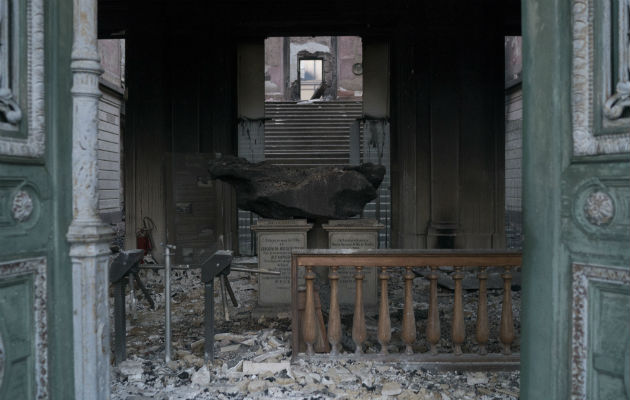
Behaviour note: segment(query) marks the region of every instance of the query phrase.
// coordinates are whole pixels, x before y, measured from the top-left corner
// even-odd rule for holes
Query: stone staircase
[[[265,160],[272,161],[275,165],[296,166],[318,166],[345,165],[349,164],[350,145],[349,143],[350,127],[355,120],[362,117],[362,102],[335,101],[323,102],[296,103],[292,102],[265,102],[265,117],[271,119],[265,122]]]

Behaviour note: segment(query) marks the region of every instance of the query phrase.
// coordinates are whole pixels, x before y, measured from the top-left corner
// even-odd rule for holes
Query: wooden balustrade
[[[342,337],[340,313],[338,299],[338,285],[339,275],[337,266],[333,266],[329,275],[330,285],[331,291],[330,306],[328,326],[328,337],[331,347],[331,354],[336,355],[340,353],[340,342]]]
[[[363,303],[362,289],[363,280],[362,267],[356,267],[356,276],[355,274],[356,285],[355,306],[354,311],[352,331],[352,337],[356,347],[354,352],[357,354],[362,354],[362,345],[367,336],[366,331]]]
[[[330,355],[337,356],[341,353],[341,319],[338,299],[339,283],[339,268],[354,268],[356,291],[352,328],[352,338],[356,346],[355,356],[366,357],[362,349],[367,338],[363,293],[364,268],[379,268],[380,298],[378,305],[378,331],[377,338],[380,345],[380,356],[389,356],[388,347],[392,338],[388,285],[392,272],[403,266],[404,292],[403,316],[400,331],[400,338],[405,347],[404,356],[422,359],[441,360],[447,355],[449,362],[476,363],[480,365],[495,365],[518,365],[518,356],[511,356],[511,345],[515,339],[511,297],[512,268],[521,266],[521,253],[512,251],[482,250],[429,250],[419,251],[397,250],[294,250],[292,257],[292,287],[294,299],[297,299],[297,268],[305,268],[306,301],[302,322],[298,324],[297,302],[293,301],[293,348],[297,349],[300,324],[307,355],[313,357],[317,326],[314,290],[314,267],[329,266],[330,302],[327,333],[330,344]],[[438,353],[440,338],[440,321],[438,304],[437,269],[441,266],[452,266],[454,285],[451,331],[453,354]],[[487,267],[504,267],[502,310],[498,334],[503,354],[488,354],[488,345],[490,334],[488,324],[488,314]],[[426,339],[430,347],[426,354],[414,354],[413,347],[416,342],[417,329],[414,310],[413,293],[414,267],[431,268],[427,278],[429,282],[429,307],[426,325]],[[462,347],[465,342],[465,325],[462,282],[465,269],[475,268],[479,284],[475,338],[479,347],[478,354],[464,354]],[[293,357],[298,357],[298,351],[293,351]]]
[[[431,274],[429,275],[430,285],[430,295],[428,317],[426,333],[428,341],[430,345],[430,352],[433,354],[438,354],[437,346],[438,346],[440,339],[440,326],[437,291],[437,282],[438,276],[436,271],[438,267],[432,266],[431,269]]]
[[[385,355],[389,352],[387,347],[391,339],[391,325],[389,309],[388,292],[388,283],[389,275],[386,268],[382,266],[380,275],[379,275],[381,294],[379,311],[378,330],[378,340],[381,346],[381,354]]]
[[[315,275],[312,270],[312,267],[308,267],[305,275],[306,287],[306,299],[304,315],[303,334],[304,341],[307,346],[306,354],[310,355],[314,355],[314,347],[317,337],[316,331],[317,327],[314,291],[314,283]]]
[[[486,271],[486,267],[480,267],[478,273],[479,287],[479,291],[476,326],[476,339],[479,346],[479,355],[487,355],[487,345],[489,337],[487,305],[487,292],[486,283],[488,276]]]
[[[463,276],[461,267],[456,267],[453,277],[455,284],[452,326],[452,339],[455,355],[463,355],[461,347],[465,340],[465,327],[463,311],[463,305],[462,282]]]
[[[514,339],[514,326],[512,313],[511,292],[511,281],[512,275],[509,267],[507,267],[505,273],[501,275],[504,281],[503,295],[502,310],[500,326],[500,340],[503,346],[502,352],[507,355],[511,354],[511,344]]]
[[[406,347],[405,352],[408,355],[413,354],[412,346],[416,339],[415,315],[413,305],[413,295],[412,290],[413,280],[415,276],[410,267],[406,267],[406,272],[404,276],[405,280],[404,291],[404,303],[402,327],[402,339]]]

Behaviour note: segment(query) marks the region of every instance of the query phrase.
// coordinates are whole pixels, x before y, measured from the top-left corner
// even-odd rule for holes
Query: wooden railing
[[[378,309],[378,341],[381,347],[380,359],[401,358],[423,362],[442,368],[468,367],[473,368],[503,368],[518,367],[519,354],[511,355],[510,347],[515,338],[511,296],[512,270],[521,265],[521,252],[489,250],[293,250],[292,255],[291,277],[292,289],[292,338],[293,358],[298,357],[300,337],[306,345],[306,356],[313,357],[318,327],[315,304],[314,267],[329,267],[330,300],[327,336],[332,351],[325,357],[339,357],[342,337],[340,309],[338,299],[339,268],[354,268],[356,291],[353,317],[352,338],[356,346],[355,355],[344,355],[344,357],[375,357],[363,354],[363,346],[367,338],[362,289],[364,276],[362,271],[367,268],[379,268],[380,298]],[[487,346],[489,337],[486,279],[488,267],[503,267],[503,291],[499,338],[502,348],[502,354],[488,354]],[[438,305],[438,267],[453,266],[454,294],[451,327],[452,353],[437,353],[441,335]],[[413,271],[415,267],[431,268],[427,278],[430,282],[428,315],[426,326],[426,339],[431,349],[425,354],[414,354],[413,347],[417,336],[413,297],[413,281],[416,276]],[[388,355],[388,345],[391,340],[391,323],[389,311],[388,286],[391,269],[404,268],[404,300],[402,324],[400,328],[402,342],[405,346],[404,354]],[[465,341],[465,329],[462,282],[464,269],[476,270],[479,284],[475,338],[479,348],[477,354],[463,354],[462,345]],[[305,268],[305,304],[301,322],[298,310],[298,268]]]

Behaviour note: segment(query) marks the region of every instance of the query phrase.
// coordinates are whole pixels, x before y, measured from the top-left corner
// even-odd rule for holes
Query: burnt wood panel
[[[167,38],[161,34],[167,34],[156,26],[152,26],[153,30],[149,27],[139,27],[129,33],[127,44],[128,97],[127,106],[127,131],[125,137],[124,157],[125,175],[126,237],[125,248],[136,248],[135,233],[141,226],[143,217],[150,217],[154,222],[157,228],[153,233],[154,245],[166,241],[165,230],[163,159],[166,152],[170,151],[170,119],[169,86],[166,61],[168,56]],[[151,68],[147,68],[147,60],[152,60]],[[145,15],[150,21],[151,14],[148,10]]]

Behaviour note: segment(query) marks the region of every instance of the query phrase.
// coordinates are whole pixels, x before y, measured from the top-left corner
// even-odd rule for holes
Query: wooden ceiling
[[[147,25],[162,26],[172,31],[196,29],[200,30],[229,31],[231,36],[276,36],[332,34],[338,35],[351,34],[379,36],[405,25],[425,24],[434,27],[450,27],[455,25],[474,23],[474,14],[491,13],[507,35],[520,35],[520,0],[434,0],[425,2],[409,0],[389,0],[380,2],[355,0],[304,2],[284,0],[269,1],[239,0],[202,1],[194,0],[167,1],[161,0],[99,0],[99,38],[122,38],[130,28]]]

